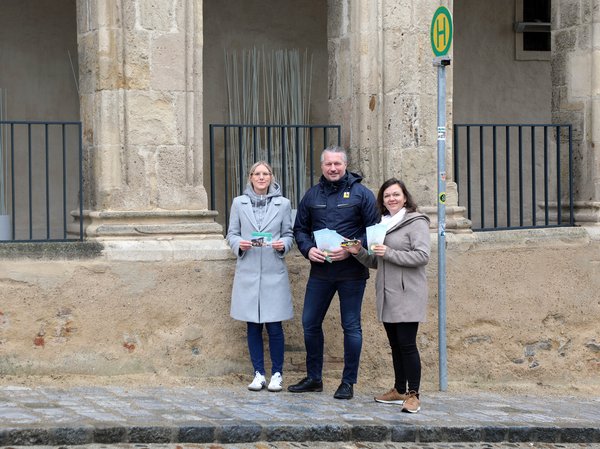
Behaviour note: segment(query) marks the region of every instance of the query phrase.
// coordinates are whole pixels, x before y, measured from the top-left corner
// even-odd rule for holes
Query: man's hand
[[[362,246],[361,242],[359,241],[357,241],[359,242],[349,246],[343,246],[342,248],[347,252],[354,255],[358,254]]]
[[[313,247],[309,250],[308,255],[308,259],[313,262],[322,263],[324,263],[326,259],[327,255],[322,251],[315,247]]]
[[[328,253],[329,257],[332,262],[339,261],[343,260],[349,257],[349,253],[343,248],[339,248],[337,249],[332,251]]]

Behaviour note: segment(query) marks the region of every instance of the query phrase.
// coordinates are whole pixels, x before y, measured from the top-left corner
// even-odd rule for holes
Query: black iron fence
[[[290,199],[293,208],[297,207],[305,191],[316,182],[317,175],[314,169],[319,170],[320,164],[319,159],[321,151],[328,145],[341,145],[341,127],[337,125],[302,125],[210,124],[209,128],[210,144],[210,209],[219,211],[220,222],[227,228],[229,219],[229,208],[234,197],[242,193],[248,181],[248,170],[253,163],[259,160],[266,160],[272,165],[277,181],[281,184],[283,195]]]
[[[507,229],[574,226],[572,131],[571,125],[539,124],[455,124],[454,129],[454,175],[458,188],[459,204],[466,206],[468,218],[472,221],[472,229],[478,231]]]
[[[82,135],[81,122],[7,121],[0,121],[0,240],[16,242],[67,241],[83,239],[83,212]],[[71,211],[78,209],[79,226],[72,227]]]

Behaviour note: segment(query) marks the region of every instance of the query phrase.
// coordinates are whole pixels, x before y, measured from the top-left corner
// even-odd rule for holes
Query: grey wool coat
[[[290,201],[279,194],[271,198],[260,228],[254,216],[250,198],[245,194],[235,198],[232,205],[228,233],[226,238],[233,252],[237,257],[237,261],[232,292],[230,313],[232,318],[243,321],[258,323],[275,322],[291,319],[293,315],[292,299],[287,267],[284,258],[293,245],[293,238]],[[253,247],[247,251],[239,251],[239,241],[252,239],[252,232],[272,232],[273,241],[280,240],[284,242],[285,248],[283,252],[278,252],[270,246],[260,247]]]
[[[384,244],[388,247],[383,257],[370,255],[363,247],[355,257],[368,268],[377,268],[376,283],[376,305],[377,317],[379,321],[388,323],[411,322],[426,322],[426,313],[428,298],[428,288],[425,267],[429,260],[430,250],[429,218],[425,215],[415,212],[408,212],[400,222],[387,231]]]

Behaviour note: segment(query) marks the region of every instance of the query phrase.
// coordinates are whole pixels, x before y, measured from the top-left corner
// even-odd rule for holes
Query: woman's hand
[[[273,242],[272,241],[271,246],[276,250],[282,252],[285,250],[285,245],[283,241],[282,240],[278,240]]]
[[[387,246],[382,244],[378,245],[374,245],[372,248],[373,253],[377,256],[383,257],[387,249]]]
[[[239,243],[239,249],[242,251],[246,251],[252,248],[252,244],[251,241],[245,240],[241,240]]]

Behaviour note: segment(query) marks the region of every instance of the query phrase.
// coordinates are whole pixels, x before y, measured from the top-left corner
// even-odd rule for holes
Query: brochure
[[[345,239],[339,234],[336,231],[326,228],[313,232],[314,237],[317,248],[324,252],[326,255],[326,260],[331,263],[331,260],[327,254],[329,252],[340,248],[341,244]]]
[[[374,246],[383,244],[386,235],[387,229],[387,224],[378,223],[380,224],[373,225],[366,228],[366,232],[368,249],[368,254],[373,254],[373,248]]]
[[[252,233],[251,242],[252,246],[255,247],[270,246],[272,243],[272,233],[262,232],[254,232]]]

